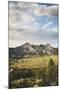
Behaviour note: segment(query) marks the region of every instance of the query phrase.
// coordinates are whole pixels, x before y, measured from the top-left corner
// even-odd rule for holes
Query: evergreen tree
[[[55,85],[56,84],[56,80],[57,76],[56,66],[53,60],[54,59],[50,59],[49,63],[48,64],[48,73],[47,71],[48,75],[47,78],[50,84],[51,85]]]

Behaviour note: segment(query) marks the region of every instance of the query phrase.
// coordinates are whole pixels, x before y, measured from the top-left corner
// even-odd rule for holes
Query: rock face
[[[44,54],[48,55],[55,54],[56,53],[57,55],[58,49],[56,48],[51,47],[51,45],[50,44],[42,45],[44,44],[38,45],[31,45],[30,43],[26,43],[18,47],[14,48],[9,48],[9,58],[17,58],[28,57],[32,55],[46,55]]]

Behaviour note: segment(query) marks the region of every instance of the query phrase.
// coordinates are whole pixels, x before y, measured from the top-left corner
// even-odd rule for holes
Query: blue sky
[[[27,2],[18,2],[20,1],[16,2],[18,1],[13,2],[15,1],[10,1],[9,4],[9,47],[15,47],[25,43],[28,42],[32,44],[42,44],[40,43],[44,44],[49,43],[53,46],[56,47],[58,46],[58,5],[50,4],[33,3],[29,2],[31,3]]]

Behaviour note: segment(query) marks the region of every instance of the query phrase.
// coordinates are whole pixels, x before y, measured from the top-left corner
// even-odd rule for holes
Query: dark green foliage
[[[58,80],[58,69],[53,60],[51,59],[50,59],[47,69],[47,78],[51,86],[52,85],[56,85],[56,83]]]
[[[48,64],[49,69],[50,68],[55,66],[55,64],[52,58],[51,58]]]
[[[49,61],[48,66],[44,68],[39,68],[25,69],[19,69],[13,70],[13,71],[9,73],[9,88],[19,88],[30,87],[34,87],[34,85],[43,86],[49,86],[54,85],[58,85],[58,65],[56,65],[52,59],[52,57]],[[23,80],[22,82],[21,80],[22,78]],[[19,79],[21,81],[18,82]]]

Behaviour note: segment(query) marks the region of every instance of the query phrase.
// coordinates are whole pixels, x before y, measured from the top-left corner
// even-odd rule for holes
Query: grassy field
[[[51,56],[47,55],[43,56],[32,56],[29,58],[17,59],[13,59],[9,60],[9,88],[19,88],[30,87],[43,86],[47,86],[58,85],[58,66],[57,68],[58,62],[58,56],[56,55]]]
[[[33,56],[29,58],[20,59],[16,60],[11,60],[10,63],[10,68],[16,69],[14,68],[18,69],[23,68],[21,69],[25,68],[29,69],[34,68],[43,68],[47,66],[50,59],[52,58],[56,65],[58,62],[58,56],[56,55],[51,56],[47,55],[49,56],[46,55],[44,56]]]

